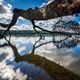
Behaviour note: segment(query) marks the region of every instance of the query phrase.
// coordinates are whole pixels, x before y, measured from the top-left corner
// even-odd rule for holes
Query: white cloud
[[[9,4],[6,5],[3,0],[1,0],[0,3],[0,21],[3,23],[10,23],[12,16],[12,10],[11,12],[12,6]],[[4,3],[4,4],[3,5],[3,3]]]
[[[0,4],[1,3],[5,0],[0,0]]]
[[[41,4],[40,8],[46,6],[46,3],[42,3],[42,6]]]
[[[61,64],[61,65],[66,66],[67,66],[71,63],[75,61],[80,57],[76,56],[75,57],[74,51],[71,49],[65,49],[67,48],[59,49],[55,49],[56,47],[54,45],[50,44],[48,45],[46,45],[42,47],[35,51],[39,52],[38,53],[38,54],[47,58]],[[7,77],[11,79],[12,79],[14,76],[17,80],[20,76],[22,80],[25,80],[23,79],[27,77],[24,75],[22,75],[24,74],[20,72],[20,69],[16,70],[16,73],[13,69],[13,66],[7,66],[5,62],[0,62],[0,71],[2,71],[0,75],[4,78]],[[1,11],[0,18],[1,22],[6,23],[8,22],[8,24],[11,20],[12,16],[12,12],[11,10],[12,6],[10,4],[6,5],[2,4],[3,0],[0,0]],[[61,18],[56,18],[54,19],[49,20],[45,21],[42,21],[36,22],[36,24],[43,27],[44,27],[44,25],[46,29],[50,29],[51,26]],[[22,43],[24,40],[24,44],[27,43],[28,43],[29,39],[28,41],[29,38],[24,38],[26,39],[22,38],[17,38],[19,39],[15,38],[12,38],[13,41],[12,42],[17,44],[18,42],[22,45],[20,45],[22,48],[23,43]],[[1,52],[5,51],[3,52],[8,53],[8,55],[4,61],[8,59],[12,60],[13,56],[13,53],[11,49],[9,48],[5,48],[5,50],[3,49],[0,50]],[[26,28],[30,26],[23,24],[19,27],[17,26],[12,27],[12,29],[22,30],[22,29],[24,30],[29,28]],[[66,20],[71,20],[72,18],[72,20],[76,17],[72,16],[68,16],[70,17],[63,17],[63,20],[68,21]],[[25,47],[23,49],[19,47],[18,49],[21,50],[18,52],[23,52],[21,51],[26,50],[26,45],[23,46]],[[37,41],[35,39],[32,38],[30,39],[32,42]],[[49,3],[53,0],[49,0],[48,5]],[[49,28],[47,27],[46,26],[49,26]],[[28,45],[29,47],[29,44]],[[7,69],[4,69],[5,68]]]
[[[48,30],[52,30],[55,23],[61,19],[60,17],[58,18],[57,18],[46,20],[39,21],[35,21],[35,24],[38,25],[38,26]],[[74,16],[63,16],[62,19],[62,21],[66,21],[67,22],[71,20],[75,20],[76,17]]]
[[[7,12],[7,11],[3,5],[4,4],[0,4],[0,13],[2,14]]]
[[[32,27],[28,26],[30,25],[24,24],[19,25],[21,26],[15,25],[13,27],[12,26],[10,30],[32,30]]]
[[[45,29],[52,30],[52,26],[60,19],[58,18],[54,18],[56,19],[52,19],[40,21],[37,21],[34,23],[40,27],[44,28]]]
[[[5,65],[7,64],[4,62],[0,62],[0,76],[2,79],[3,80],[5,79],[12,80],[15,78],[15,80],[17,79],[18,80],[26,80],[27,76],[28,75],[23,75],[23,73],[19,70],[21,69],[16,69],[18,70],[14,71],[13,66],[9,65]]]
[[[7,6],[11,9],[12,9],[12,7],[9,3]]]
[[[48,0],[47,5],[53,2],[55,0]]]
[[[43,7],[46,6],[54,1],[55,0],[47,0],[46,2],[42,3],[43,4],[39,7]]]
[[[62,17],[62,20],[65,21],[75,20],[76,16],[74,15],[72,16],[66,16]]]
[[[53,48],[55,47],[53,45],[51,50],[50,47],[51,49],[50,45],[49,43],[49,45],[45,45],[45,49],[44,50],[44,46],[36,50],[38,51],[35,51],[40,53],[37,53],[37,54],[45,57],[50,60],[55,61],[57,63],[59,63],[63,66],[67,66],[71,63],[78,59],[79,57],[77,55],[77,58],[75,54],[74,56],[74,51],[71,49],[64,48],[60,49]]]

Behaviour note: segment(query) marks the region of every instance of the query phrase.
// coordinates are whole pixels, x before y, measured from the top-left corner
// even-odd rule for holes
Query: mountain
[[[51,78],[50,80],[80,80],[80,77],[75,74],[71,71],[68,71],[70,70],[63,68],[65,67],[60,66],[60,64],[56,64],[56,63],[49,60],[43,57],[36,55],[32,55],[30,54],[26,56],[21,56],[17,58],[16,57],[16,61],[27,61],[27,62],[35,64],[35,66],[39,66],[45,70]],[[42,79],[37,79],[40,80],[44,80]]]
[[[79,27],[79,23],[78,23],[75,21],[70,21],[65,24],[68,28],[68,26],[73,29],[77,29]]]

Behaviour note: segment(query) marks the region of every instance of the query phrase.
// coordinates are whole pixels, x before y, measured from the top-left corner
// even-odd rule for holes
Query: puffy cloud
[[[46,6],[46,3],[41,3],[43,4],[39,7],[43,7]]]
[[[45,57],[50,60],[57,62],[55,63],[60,63],[61,65],[66,67],[67,66],[71,63],[80,58],[77,56],[76,55],[73,50],[74,49],[70,49],[64,48],[58,49],[54,48],[54,45],[50,44],[46,44],[48,45],[43,45],[45,46],[41,47],[39,49],[38,48],[36,52],[40,52],[38,53],[37,54]]]
[[[9,23],[12,17],[12,10],[11,12],[12,6],[9,4],[4,4],[6,3],[2,0],[0,2],[0,19],[2,23]]]
[[[32,30],[32,27],[28,26],[30,25],[24,24],[19,25],[21,26],[17,25],[15,25],[10,29],[13,30]]]
[[[18,69],[15,71],[14,72],[13,66],[9,65],[5,65],[7,64],[4,62],[0,62],[0,66],[1,64],[0,69],[0,73],[1,71],[0,75],[2,79],[2,80],[6,79],[11,80],[15,79],[16,80],[16,79],[19,80],[26,80],[27,76],[28,75],[23,75],[23,73],[21,73],[20,69]]]
[[[0,4],[1,3],[5,0],[0,0]]]
[[[1,3],[0,6],[0,13],[2,14],[7,12],[7,11],[3,5]]]
[[[37,23],[35,24],[43,28],[50,30],[52,30],[52,26],[60,19],[58,18],[54,19],[51,19],[43,21],[38,21],[34,22]]]
[[[35,80],[39,78],[42,78],[44,80],[49,80],[50,76],[44,71],[46,70],[44,70],[37,66],[37,68],[35,65],[24,62],[21,62],[17,63],[14,61],[14,57],[12,49],[8,47],[4,47],[6,48],[0,48],[0,53],[8,54],[3,56],[5,56],[4,59],[2,59],[0,63],[1,67],[0,65],[0,71],[1,71],[0,75],[2,79],[6,79],[10,80],[14,79],[17,80],[15,79],[20,80],[26,80],[27,76],[29,79],[34,79]],[[33,44],[30,42],[28,41],[31,40],[31,41],[34,40],[35,42],[34,38],[32,39],[31,37],[31,39],[23,37],[24,38],[20,38],[16,37],[17,38],[13,37],[12,36],[11,41],[13,44],[14,45],[18,48],[18,52],[19,51],[21,55],[24,55],[24,51],[26,53],[32,50],[31,49],[31,48]],[[5,41],[4,40],[0,40],[1,43],[5,43]]]
[[[47,20],[43,21],[37,21],[35,22],[37,26],[38,25],[40,27],[44,28],[48,30],[52,30],[55,23],[59,21],[61,19],[63,21],[66,21],[67,22],[71,20],[75,20],[76,17],[74,16],[64,16],[61,18],[61,17],[52,19]]]

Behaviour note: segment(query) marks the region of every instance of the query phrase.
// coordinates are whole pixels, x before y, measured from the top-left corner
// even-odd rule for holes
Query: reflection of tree
[[[57,64],[51,61],[50,61],[47,59],[43,57],[37,56],[39,55],[27,54],[23,56],[19,55],[17,48],[8,40],[7,40],[5,36],[2,37],[7,41],[7,43],[0,45],[0,47],[10,46],[12,49],[14,53],[16,62],[22,61],[26,61],[30,63],[35,63],[33,64],[37,65],[46,70],[49,75],[50,75],[51,79],[52,80],[63,80],[61,79],[66,80],[64,79],[70,80],[68,79],[80,80],[80,78],[73,73],[65,69],[64,67],[60,66]],[[51,42],[47,42],[39,45],[33,48],[35,49],[45,44],[52,42],[56,42],[57,44],[57,41],[49,41]],[[34,44],[35,45],[40,39]],[[59,76],[61,77],[56,77]],[[59,42],[61,42],[60,40]],[[65,73],[65,77],[64,75]]]
[[[29,63],[33,63],[37,65],[38,65],[43,68],[49,73],[53,80],[60,80],[66,79],[68,80],[72,79],[76,80],[80,80],[80,77],[79,79],[77,75],[76,77],[78,78],[73,77],[75,76],[74,74],[69,72],[69,74],[67,70],[64,70],[64,68],[57,66],[59,65],[55,66],[56,64],[44,58],[37,55],[34,55],[35,49],[38,48],[43,45],[53,42],[54,44],[57,48],[61,48],[65,46],[68,47],[73,47],[77,45],[77,42],[80,42],[79,37],[80,37],[79,28],[80,27],[76,27],[76,28],[71,26],[71,28],[69,25],[69,30],[73,32],[68,32],[64,26],[58,27],[59,26],[55,26],[60,23],[62,20],[62,18],[57,22],[53,25],[53,31],[47,30],[38,26],[35,25],[35,20],[46,20],[54,18],[59,17],[70,15],[72,15],[76,13],[79,13],[80,11],[80,0],[55,0],[55,1],[46,6],[39,9],[40,8],[31,9],[31,8],[27,10],[16,9],[16,8],[12,11],[14,12],[11,23],[10,24],[6,24],[0,23],[0,26],[4,27],[2,28],[7,28],[5,32],[2,34],[0,34],[0,39],[3,39],[4,38],[7,42],[3,44],[0,45],[0,47],[4,47],[7,46],[11,47],[15,56],[15,59],[17,62],[22,61],[28,61]],[[32,22],[34,31],[38,34],[39,34],[39,40],[34,43],[33,48],[31,54],[27,54],[23,56],[19,55],[17,48],[10,42],[11,34],[9,30],[10,30],[11,27],[16,23],[19,16],[21,16],[31,21]],[[55,35],[53,35],[53,39],[54,40],[50,41],[36,45],[39,41],[43,38],[41,34],[36,28],[40,29],[38,30],[44,31]],[[8,32],[9,31],[10,37],[8,41],[6,37],[5,36],[6,32]],[[56,36],[63,36],[65,37],[59,40],[56,40]],[[66,25],[67,25],[71,23],[66,23]],[[58,78],[57,76],[60,76],[59,79]],[[70,77],[69,79],[67,78]],[[65,77],[64,75],[65,73]],[[56,76],[54,76],[55,74]]]
[[[60,31],[60,32],[62,31],[62,32],[66,32],[69,33],[69,35],[72,35],[69,37],[69,36],[62,35],[61,37],[64,37],[66,39],[62,40],[62,42],[56,43],[57,48],[67,47],[70,48],[70,47],[74,47],[77,46],[77,44],[79,42],[79,38],[76,39],[77,34],[79,36],[80,34],[79,34],[79,24],[76,21],[68,21],[68,22],[67,21],[59,20],[56,24],[55,26],[53,26],[53,31]],[[53,41],[55,39],[53,35]],[[56,38],[58,35],[55,36]],[[74,38],[73,38],[74,35]],[[65,37],[66,37],[66,38]]]

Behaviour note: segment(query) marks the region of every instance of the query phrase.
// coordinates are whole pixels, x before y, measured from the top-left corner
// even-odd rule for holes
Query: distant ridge
[[[11,35],[16,36],[39,36],[39,34],[32,30],[10,30],[11,34]],[[51,33],[42,31],[37,31],[39,32],[43,35],[41,36],[47,36],[60,35],[80,35],[80,33],[71,32],[59,31],[52,31]],[[4,33],[6,31],[4,30],[0,30],[0,34]],[[10,34],[8,32],[4,35],[8,36]],[[68,29],[68,31],[69,31],[69,30]]]

